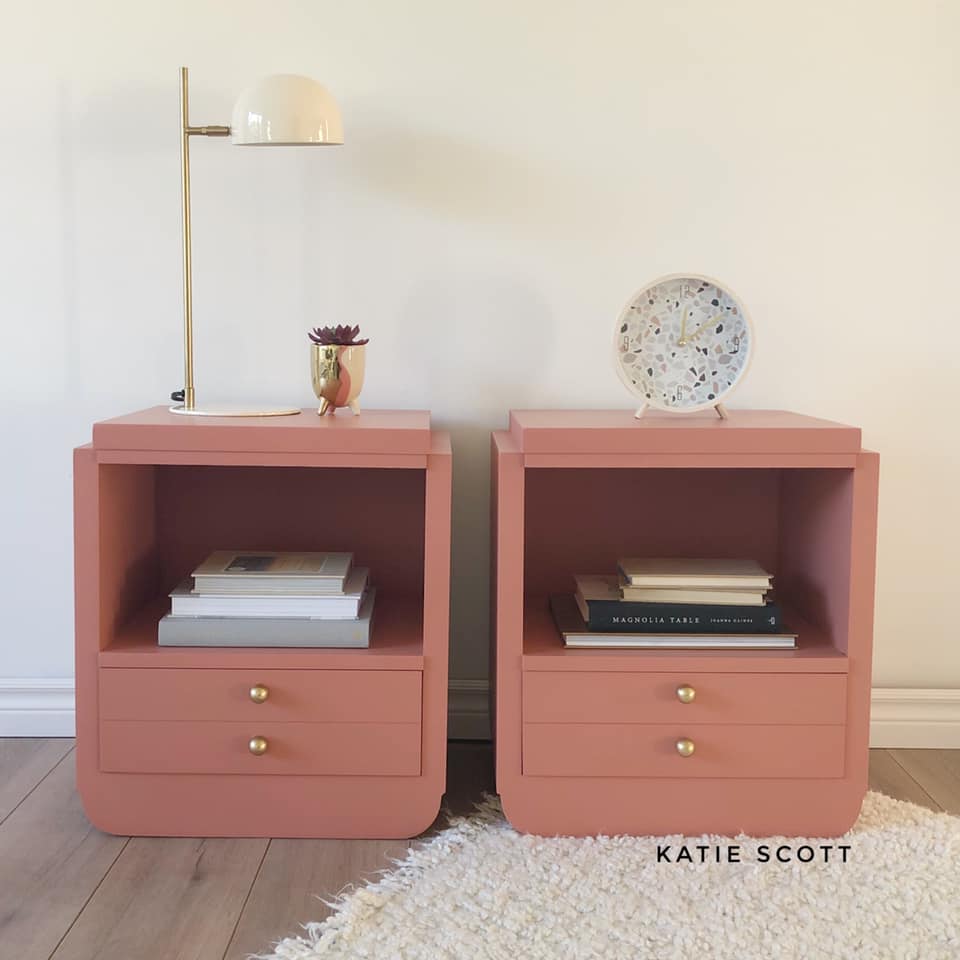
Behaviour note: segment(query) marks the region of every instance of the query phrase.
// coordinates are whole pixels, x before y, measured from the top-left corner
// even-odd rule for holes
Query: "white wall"
[[[0,214],[2,361],[0,512],[3,622],[0,677],[68,678],[72,662],[71,447],[88,439],[91,420],[162,402],[181,381],[177,102],[177,67],[191,65],[194,122],[226,123],[235,93],[264,72],[303,72],[324,80],[341,103],[349,143],[338,151],[241,151],[221,141],[195,141],[193,168],[198,382],[201,397],[312,402],[304,329],[317,323],[359,322],[371,337],[367,406],[429,407],[456,439],[454,671],[460,678],[483,678],[486,667],[488,435],[514,406],[630,406],[608,360],[614,319],[633,290],[662,273],[690,269],[721,277],[744,297],[758,328],[756,360],[734,406],[782,407],[862,425],[866,444],[883,452],[876,683],[883,686],[960,687],[960,643],[956,638],[960,320],[957,304],[960,5],[951,2],[714,0],[302,2],[39,2],[6,5],[0,37]]]

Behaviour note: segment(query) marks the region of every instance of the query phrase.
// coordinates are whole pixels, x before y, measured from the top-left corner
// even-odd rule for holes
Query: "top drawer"
[[[802,724],[845,724],[846,676],[838,674],[749,674],[560,672],[530,671],[523,674],[523,718],[525,723],[647,723]]]
[[[326,670],[252,670],[230,669],[105,668],[100,670],[100,715],[103,720],[262,721],[420,723],[421,712],[421,673],[417,671]]]

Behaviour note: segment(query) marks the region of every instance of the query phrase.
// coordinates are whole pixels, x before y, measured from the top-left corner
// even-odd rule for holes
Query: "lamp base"
[[[189,416],[216,417],[268,417],[294,415],[302,413],[299,408],[275,406],[261,407],[255,407],[239,404],[223,404],[187,409],[182,403],[169,407],[170,413]]]

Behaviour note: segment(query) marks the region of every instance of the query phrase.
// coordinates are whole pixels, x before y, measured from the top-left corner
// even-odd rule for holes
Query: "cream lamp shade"
[[[234,105],[230,129],[233,145],[341,145],[343,141],[342,123],[338,107],[332,97],[323,85],[307,77],[288,74],[278,74],[264,77],[248,88],[241,94]]]

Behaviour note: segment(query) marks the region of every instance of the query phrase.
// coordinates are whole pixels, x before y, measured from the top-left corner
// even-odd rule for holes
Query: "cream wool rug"
[[[676,960],[718,960],[860,958],[867,960],[957,960],[960,956],[960,819],[869,793],[856,827],[843,839],[812,841],[795,839],[602,837],[593,839],[541,838],[518,834],[504,820],[496,801],[489,801],[470,817],[454,820],[448,829],[410,850],[408,858],[371,885],[344,895],[331,917],[278,944],[270,960],[312,960],[316,958],[376,958],[380,960],[578,960],[582,958]],[[657,862],[657,847],[669,843],[675,861],[684,842],[695,862]],[[741,863],[712,862],[732,845],[739,845]],[[812,863],[796,863],[798,848],[807,842],[818,854]],[[793,850],[793,863],[775,862],[781,842]],[[696,862],[696,843],[705,844],[707,863]],[[831,845],[830,862],[822,863],[822,844]],[[850,845],[845,865],[838,845]],[[764,843],[771,861],[760,863]]]

